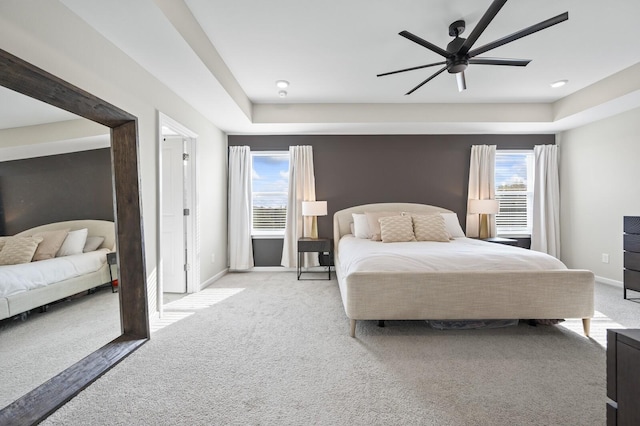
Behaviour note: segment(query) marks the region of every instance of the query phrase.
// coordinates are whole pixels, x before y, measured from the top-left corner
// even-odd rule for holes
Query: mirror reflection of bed
[[[0,235],[14,235],[33,227],[66,221],[75,221],[77,235],[82,234],[87,225],[77,219],[94,219],[107,228],[96,228],[94,234],[107,234],[114,221],[109,128],[0,87]],[[77,283],[83,290],[75,293],[77,289],[69,285],[65,291],[73,294],[54,301],[58,296],[40,295],[34,296],[24,292],[36,304],[45,304],[0,320],[0,403],[0,407],[4,407],[121,334],[118,293],[113,292],[105,268],[101,266],[101,273],[83,283]],[[106,241],[102,241],[95,251],[89,254],[93,263],[97,262],[113,249],[115,234]],[[105,285],[93,288],[93,283],[103,281]],[[85,256],[76,254],[64,260]],[[59,234],[64,234],[65,224]]]

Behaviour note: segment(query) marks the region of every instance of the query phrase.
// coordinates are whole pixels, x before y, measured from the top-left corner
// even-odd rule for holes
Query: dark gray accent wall
[[[455,211],[461,219],[463,229],[466,213],[469,163],[471,146],[484,144],[497,145],[498,149],[532,149],[536,144],[555,144],[555,135],[543,135],[237,135],[228,137],[229,145],[249,145],[252,151],[277,150],[287,150],[290,145],[313,145],[316,186],[316,199],[328,201],[328,216],[318,218],[319,236],[332,237],[332,216],[338,210],[361,204],[387,202],[409,202],[436,205]],[[260,250],[277,251],[276,247],[260,244]]]
[[[26,229],[48,223],[68,220],[87,219],[114,220],[110,149],[101,149],[19,160],[0,162],[0,235],[11,235]]]
[[[283,245],[283,238],[275,239],[270,239],[261,238],[257,239],[253,239],[253,246],[254,266],[278,266],[281,264]]]

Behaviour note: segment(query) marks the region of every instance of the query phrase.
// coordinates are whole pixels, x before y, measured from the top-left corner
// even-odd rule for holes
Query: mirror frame
[[[111,128],[111,153],[116,223],[116,244],[118,257],[120,312],[122,332],[120,336],[2,409],[0,413],[0,424],[5,425],[39,423],[148,340],[150,336],[140,189],[137,118],[130,114],[53,75],[5,51],[0,48],[0,85]]]

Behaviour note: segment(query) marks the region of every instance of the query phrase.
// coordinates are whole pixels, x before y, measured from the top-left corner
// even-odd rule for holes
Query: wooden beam
[[[119,142],[112,145],[112,163],[113,167],[116,205],[116,225],[118,245],[117,250],[119,258],[119,285],[123,332],[141,338],[150,336],[149,325],[149,319],[147,300],[146,272],[143,241],[143,224],[141,214],[141,198],[139,187],[137,121],[130,121],[112,129],[112,139]]]
[[[0,411],[0,424],[6,426],[16,426],[36,424],[42,421],[59,407],[63,405],[101,376],[107,371],[146,342],[146,339],[132,339],[123,335],[94,352],[12,403]]]

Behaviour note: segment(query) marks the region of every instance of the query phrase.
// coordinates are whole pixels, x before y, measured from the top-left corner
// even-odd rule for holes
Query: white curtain
[[[560,202],[559,195],[559,179],[557,145],[539,145],[534,147],[534,175],[533,220],[531,242],[531,249],[549,254],[556,257],[560,257],[560,235],[559,206]]]
[[[495,199],[495,163],[496,145],[473,145],[471,148],[471,155],[469,173],[468,200],[475,199]],[[467,214],[466,225],[466,235],[469,237],[478,237],[480,226],[480,214]],[[489,223],[489,236],[493,238],[496,234],[495,219],[495,215],[488,215]]]
[[[298,259],[297,244],[299,238],[312,236],[313,223],[315,218],[302,216],[302,201],[315,201],[315,183],[312,146],[290,146],[289,151],[290,156],[289,171],[289,184],[285,231],[281,265],[285,267],[296,267]],[[305,253],[302,266],[319,266],[318,258],[311,253]]]
[[[228,223],[229,266],[231,270],[246,270],[252,268],[254,264],[252,249],[251,226],[251,187],[252,167],[250,150],[248,146],[231,146],[229,150]]]

